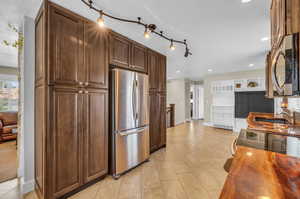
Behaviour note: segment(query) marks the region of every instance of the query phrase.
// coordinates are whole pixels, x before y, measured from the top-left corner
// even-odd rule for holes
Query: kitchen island
[[[274,133],[264,131],[242,130],[237,140],[237,145],[233,161],[231,166],[230,171],[223,188],[220,199],[295,199],[300,198],[300,138],[292,136],[285,136]]]

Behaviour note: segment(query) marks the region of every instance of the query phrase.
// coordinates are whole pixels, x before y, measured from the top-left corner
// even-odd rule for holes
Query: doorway
[[[191,85],[191,92],[190,96],[191,106],[191,118],[194,120],[200,120],[204,119],[204,90],[202,85],[194,84],[195,85]]]

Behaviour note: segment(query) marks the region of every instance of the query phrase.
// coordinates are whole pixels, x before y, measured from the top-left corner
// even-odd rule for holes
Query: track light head
[[[192,55],[192,54],[188,48],[187,46],[186,49],[184,56],[187,57],[190,55]]]
[[[148,28],[147,27],[145,29],[144,36],[147,40],[148,39],[150,38],[150,34]]]
[[[103,14],[101,10],[99,18],[97,19],[97,23],[101,28],[105,26],[103,16]]]
[[[174,51],[176,48],[173,42],[173,40],[171,40],[170,49],[172,51]]]

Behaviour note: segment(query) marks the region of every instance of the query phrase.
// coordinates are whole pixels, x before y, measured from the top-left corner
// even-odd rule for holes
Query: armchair
[[[13,140],[17,138],[17,134],[12,132],[12,130],[17,128],[18,127],[17,122],[18,124],[18,112],[0,112],[0,142],[9,140]]]

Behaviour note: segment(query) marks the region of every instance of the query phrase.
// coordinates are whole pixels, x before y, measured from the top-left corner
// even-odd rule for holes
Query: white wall
[[[205,122],[210,122],[211,114],[210,112],[211,108],[212,99],[211,88],[211,84],[213,81],[222,80],[231,80],[238,79],[257,78],[264,78],[265,76],[265,71],[264,69],[261,69],[257,70],[246,71],[227,73],[221,74],[211,75],[204,78],[204,116]]]
[[[185,122],[185,80],[183,79],[180,79],[176,80],[169,80],[167,83],[167,105],[171,104],[175,104],[175,125]]]
[[[26,193],[32,191],[34,188],[34,94],[35,64],[35,24],[33,19],[28,17],[24,17],[23,29],[24,37],[24,49],[21,55],[20,66],[20,74],[21,78],[20,87],[20,101],[21,105],[20,110],[21,114],[20,133],[20,141],[19,145],[20,153],[19,152],[20,158],[19,176],[21,179],[21,192]]]

